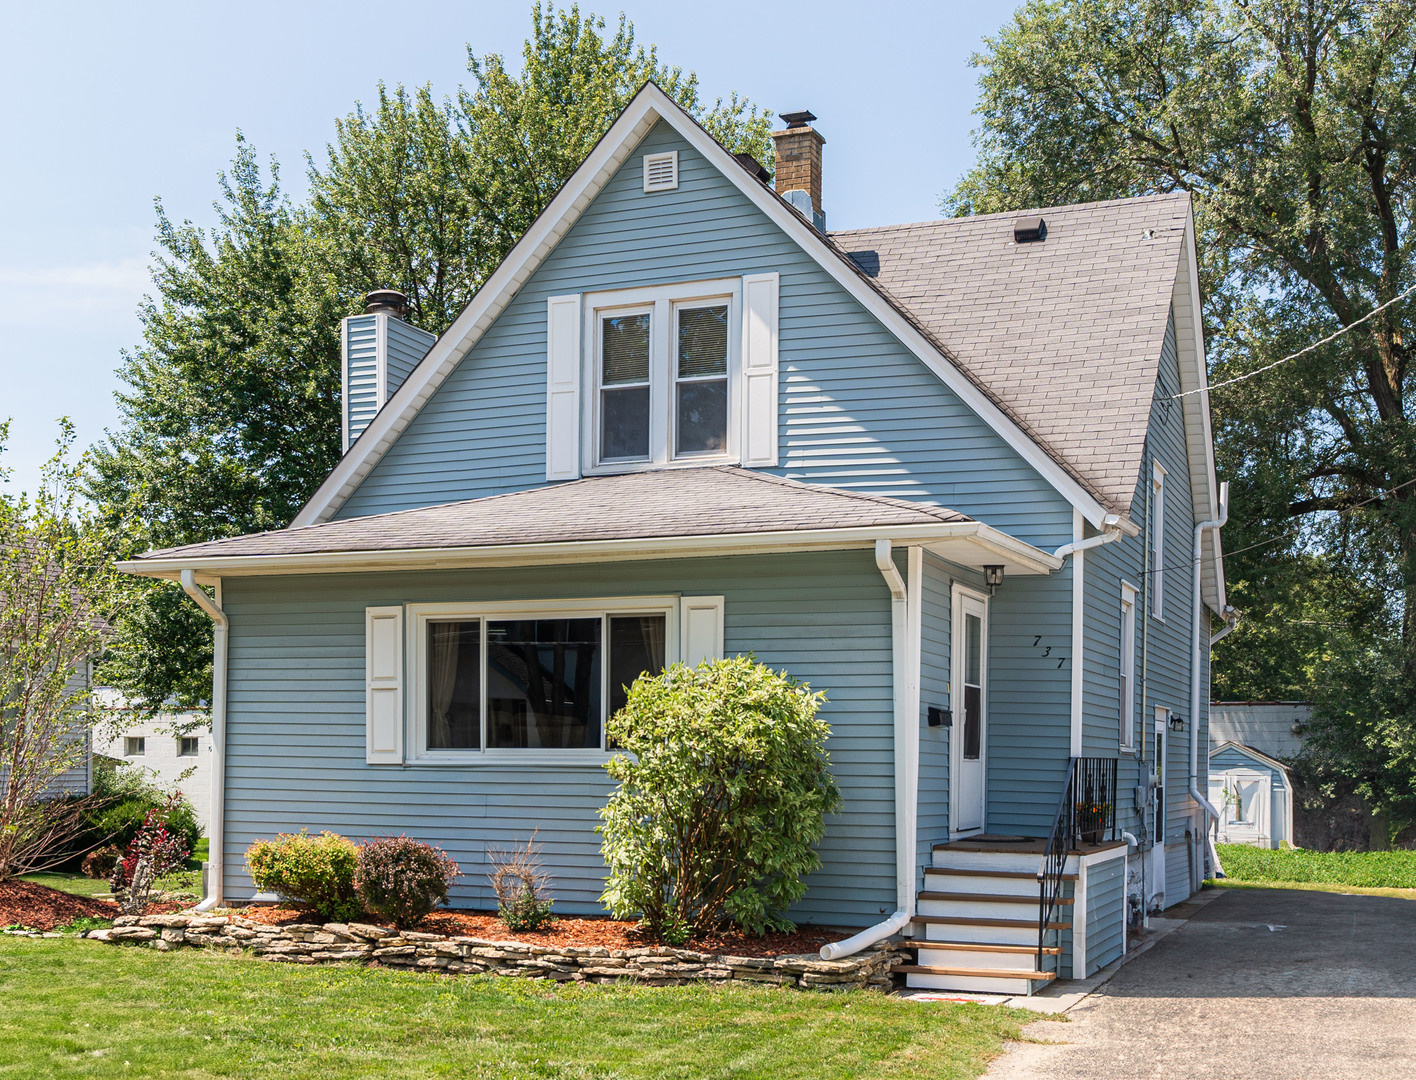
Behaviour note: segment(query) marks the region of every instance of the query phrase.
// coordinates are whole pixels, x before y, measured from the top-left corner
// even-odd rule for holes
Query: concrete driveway
[[[1416,902],[1403,899],[1281,890],[1227,890],[1149,950],[1121,968],[1113,979],[1066,1014],[1071,1023],[1037,1022],[1024,1033],[1049,1045],[1014,1044],[986,1075],[997,1080],[1176,1078],[1291,1080],[1398,1080],[1416,1077]]]

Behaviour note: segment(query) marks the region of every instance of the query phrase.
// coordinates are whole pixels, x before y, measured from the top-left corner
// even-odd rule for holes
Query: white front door
[[[953,809],[951,832],[955,835],[982,832],[985,826],[986,776],[988,602],[986,596],[956,586],[954,591],[952,647],[951,704],[954,720],[951,742]]]

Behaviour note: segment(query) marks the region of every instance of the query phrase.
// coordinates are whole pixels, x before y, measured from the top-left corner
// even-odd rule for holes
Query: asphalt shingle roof
[[[147,552],[141,558],[259,556],[468,547],[666,537],[737,534],[965,522],[973,520],[953,510],[802,483],[733,466],[650,471],[594,478],[436,506],[324,523]]]
[[[921,324],[960,368],[994,397],[1045,449],[1119,512],[1127,512],[1137,483],[1162,344],[1189,211],[1189,195],[1180,193],[830,233],[830,240],[904,312]],[[1015,219],[1040,214],[1048,224],[1045,241],[1018,245],[1012,240]]]

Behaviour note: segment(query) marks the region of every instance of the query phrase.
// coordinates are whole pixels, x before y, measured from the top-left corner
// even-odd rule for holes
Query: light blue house
[[[1206,873],[1205,735],[1210,613],[1226,611],[1217,527],[1224,515],[1212,457],[1191,211],[1184,194],[841,233],[823,232],[820,136],[799,113],[777,135],[776,191],[756,163],[730,155],[652,84],[633,101],[448,331],[435,341],[401,321],[396,294],[346,321],[346,454],[288,530],[149,553],[124,569],[181,580],[217,625],[212,902],[253,896],[242,853],[255,838],[305,827],[362,836],[399,832],[442,845],[465,870],[454,903],[488,908],[485,853],[538,835],[561,913],[597,913],[604,871],[594,827],[606,796],[604,721],[636,674],[675,661],[749,652],[827,692],[833,766],[844,796],[795,919],[861,929],[837,954],[900,931],[921,940],[915,985],[1018,991],[1096,970],[1123,951],[1128,912],[1184,900]]]

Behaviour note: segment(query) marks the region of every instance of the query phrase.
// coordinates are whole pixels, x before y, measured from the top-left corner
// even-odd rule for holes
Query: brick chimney
[[[796,208],[821,232],[825,232],[825,217],[822,208],[822,147],[826,140],[809,124],[817,118],[811,112],[803,110],[779,115],[788,127],[772,133],[776,157],[774,186],[776,191]]]

